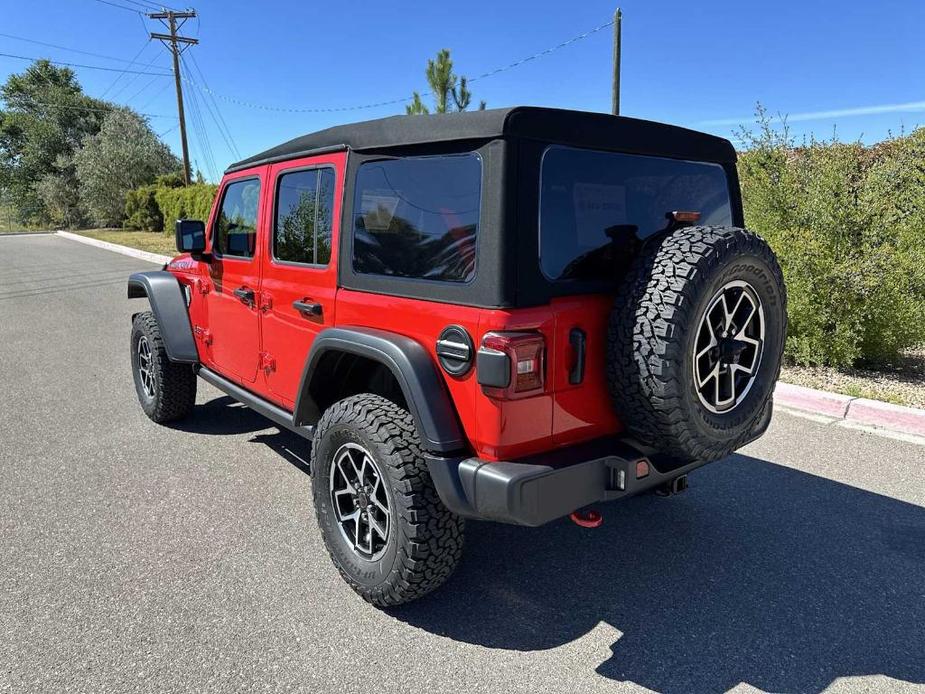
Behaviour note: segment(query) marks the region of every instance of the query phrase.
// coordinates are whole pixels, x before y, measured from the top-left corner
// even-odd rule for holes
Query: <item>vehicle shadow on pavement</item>
[[[580,638],[604,621],[623,634],[611,647],[612,656],[603,663],[588,663],[603,677],[634,682],[661,692],[725,691],[742,682],[767,691],[819,692],[839,677],[879,674],[914,683],[925,683],[925,509],[751,457],[736,455],[693,474],[691,491],[668,500],[649,495],[602,506],[605,522],[598,530],[584,530],[565,520],[534,529],[479,522],[468,523],[466,555],[457,573],[444,588],[422,600],[390,611],[396,618],[436,634],[492,648],[532,650],[553,648]]]
[[[309,460],[311,445],[307,440],[287,430],[281,428],[270,433],[264,430],[275,429],[275,425],[269,420],[228,396],[220,396],[204,403],[196,405],[190,417],[168,424],[173,428],[186,432],[218,436],[256,433],[249,441],[266,445],[303,473],[309,474]]]

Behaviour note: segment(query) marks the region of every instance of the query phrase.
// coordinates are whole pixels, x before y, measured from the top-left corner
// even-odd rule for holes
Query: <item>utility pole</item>
[[[620,115],[620,84],[621,62],[621,29],[622,13],[620,8],[617,8],[614,15],[613,62],[612,105],[612,111],[613,115]]]
[[[177,35],[177,32],[187,20],[196,16],[195,10],[188,10],[183,12],[165,11],[148,14],[149,18],[159,20],[166,25],[170,32],[169,34],[155,33],[150,34],[151,38],[159,40],[171,50],[178,108],[179,123],[184,169],[184,180],[186,185],[191,184],[191,171],[187,139],[179,58],[182,51],[191,45],[198,44],[198,40]]]

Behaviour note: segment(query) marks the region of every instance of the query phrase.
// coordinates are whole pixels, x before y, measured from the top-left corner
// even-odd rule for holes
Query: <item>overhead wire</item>
[[[195,87],[205,93],[229,103],[245,107],[276,112],[303,113],[329,113],[364,110],[410,102],[414,99],[414,95],[359,105],[336,107],[280,107],[243,100],[216,92],[204,84],[198,84],[192,80],[187,80]],[[485,72],[469,80],[470,83],[476,81],[485,79],[518,67],[524,64],[547,56],[566,47],[585,39],[613,25],[615,20],[610,20],[602,24],[553,46],[500,67]],[[418,96],[429,96],[431,92],[423,92]]]
[[[219,106],[215,99],[209,95],[204,93],[203,101],[219,132],[226,144],[231,154],[238,159],[242,158],[230,130]],[[204,74],[197,62],[193,53],[189,53],[189,57],[203,85],[208,85]],[[192,73],[182,56],[181,56],[188,75]]]
[[[172,73],[166,72],[154,72],[134,71],[122,68],[118,68],[81,64],[62,61],[51,60],[44,58],[38,58],[6,53],[0,53],[0,56],[22,60],[35,62],[39,60],[45,60],[50,63],[56,65],[70,67],[74,67],[112,72],[122,72],[126,74],[139,74],[156,75],[166,77],[172,76]]]

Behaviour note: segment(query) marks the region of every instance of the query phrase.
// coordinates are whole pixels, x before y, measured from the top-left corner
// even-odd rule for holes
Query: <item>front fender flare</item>
[[[393,375],[402,391],[421,438],[423,449],[444,454],[465,450],[468,444],[459,422],[449,394],[432,358],[420,343],[408,337],[378,329],[345,327],[324,329],[314,340],[304,368],[294,410],[294,426],[315,425],[322,415],[311,393],[312,382],[316,375],[317,366],[324,355],[333,351],[361,356],[383,364]]]
[[[190,322],[187,305],[179,282],[173,274],[164,271],[133,273],[128,279],[127,298],[148,298],[151,308],[160,328],[168,358],[174,362],[195,364],[199,363],[199,357]]]

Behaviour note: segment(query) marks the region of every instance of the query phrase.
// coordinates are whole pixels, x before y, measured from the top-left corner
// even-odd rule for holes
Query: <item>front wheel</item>
[[[443,585],[456,566],[462,554],[464,521],[443,506],[428,472],[412,417],[407,411],[387,399],[370,393],[349,397],[329,407],[319,423],[313,441],[311,466],[314,501],[318,523],[328,552],[345,581],[368,602],[381,607],[397,605],[416,599]]]
[[[152,420],[158,423],[164,423],[181,419],[189,414],[194,407],[197,387],[196,376],[190,365],[174,363],[169,360],[157,320],[152,312],[144,312],[134,317],[131,339],[131,362],[136,392],[143,411]]]

